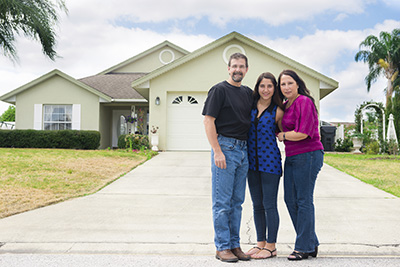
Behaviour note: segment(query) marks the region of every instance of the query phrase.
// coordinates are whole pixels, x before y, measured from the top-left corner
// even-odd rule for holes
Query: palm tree
[[[54,49],[56,41],[56,35],[53,28],[58,22],[59,16],[57,13],[57,8],[67,13],[68,11],[65,5],[65,0],[0,0],[0,48],[5,56],[15,61],[18,60],[15,44],[16,35],[23,35],[39,41],[42,45],[42,52],[53,61],[58,55]]]
[[[396,79],[399,72],[400,64],[400,29],[394,29],[391,34],[383,31],[380,33],[379,38],[373,35],[368,36],[360,45],[360,51],[355,56],[355,61],[362,61],[368,63],[369,69],[369,74],[365,77],[368,93],[370,89],[371,84],[377,80],[379,76],[384,75],[388,81],[386,91],[386,107],[393,96],[393,84]]]

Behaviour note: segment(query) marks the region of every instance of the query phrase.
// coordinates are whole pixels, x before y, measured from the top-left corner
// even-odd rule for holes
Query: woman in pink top
[[[317,257],[319,242],[315,230],[315,216],[313,198],[314,189],[317,176],[323,164],[323,146],[320,140],[318,116],[317,110],[313,99],[303,80],[293,70],[283,70],[279,76],[278,81],[278,87],[287,100],[285,103],[285,112],[282,121],[282,131],[278,135],[279,141],[284,141],[286,157],[284,167],[284,199],[297,235],[293,253],[289,255],[288,260],[299,260],[306,259],[310,256]]]

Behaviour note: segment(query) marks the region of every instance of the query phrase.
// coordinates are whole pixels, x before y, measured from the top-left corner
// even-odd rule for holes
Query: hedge
[[[53,148],[76,149],[98,149],[100,145],[100,132],[96,131],[63,130],[56,131],[44,130],[0,130],[0,147],[19,148]]]

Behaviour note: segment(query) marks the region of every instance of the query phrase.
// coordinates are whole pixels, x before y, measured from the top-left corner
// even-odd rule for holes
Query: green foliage
[[[23,35],[32,39],[40,41],[43,53],[53,61],[57,56],[56,52],[54,49],[56,42],[56,34],[53,28],[58,22],[59,18],[57,11],[58,9],[67,13],[68,11],[65,5],[65,0],[0,0],[0,47],[3,52],[3,54],[13,60],[18,60],[15,43],[17,36]]]
[[[379,144],[379,142],[375,140],[369,143],[365,146],[365,153],[368,154],[379,154],[380,147]]]
[[[334,146],[334,150],[338,152],[350,152],[352,147],[353,147],[353,144],[350,137],[347,137],[342,140],[341,138],[337,139]]]
[[[393,83],[399,72],[400,64],[400,29],[395,29],[390,33],[382,31],[379,35],[379,38],[373,35],[368,36],[365,40],[360,43],[360,51],[355,56],[355,61],[362,61],[369,64],[369,72],[365,79],[367,86],[367,90],[369,91],[373,82],[374,82],[381,76],[383,76],[390,80],[390,84],[386,90],[386,105],[393,94]]]
[[[367,113],[368,119],[367,123],[363,123],[364,125],[363,129],[363,133],[370,131],[374,129],[378,129],[378,139],[382,138],[383,128],[383,111],[385,110],[383,104],[379,102],[371,101],[365,101],[360,105],[359,105],[355,111],[355,120],[356,126],[355,131],[357,132],[361,132],[362,111],[367,107],[366,109],[372,109],[376,112],[372,113]],[[376,125],[378,124],[379,126]]]
[[[389,140],[389,141],[386,140],[381,144],[382,150],[385,153],[391,155],[398,155],[399,153],[399,147],[397,143],[393,140]]]
[[[119,148],[123,149],[128,148],[131,150],[145,150],[150,148],[150,146],[149,139],[147,135],[133,134],[130,134],[126,135],[121,135],[118,139],[118,148]]]
[[[0,121],[15,122],[15,106],[9,106],[7,110],[0,116]]]
[[[96,131],[83,131],[71,130],[49,131],[27,130],[0,130],[0,147],[27,148],[55,148],[78,149],[97,149],[100,145],[100,132]]]
[[[394,91],[394,96],[391,100],[387,106],[386,111],[387,116],[386,117],[386,121],[388,124],[388,119],[390,114],[393,114],[394,120],[394,124],[396,132],[397,138],[400,139],[400,78],[397,78],[395,84],[396,86]]]

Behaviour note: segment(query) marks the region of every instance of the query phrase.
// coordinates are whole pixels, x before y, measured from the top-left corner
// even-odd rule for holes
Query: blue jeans
[[[245,198],[246,178],[248,170],[247,145],[246,141],[226,137],[222,136],[218,136],[218,141],[226,160],[226,169],[219,168],[215,165],[214,158],[214,150],[211,154],[212,166],[211,164],[212,176],[212,205],[214,228],[215,237],[214,240],[216,248],[219,251],[240,247],[240,229],[242,209],[242,204]]]
[[[257,171],[249,170],[248,175],[248,183],[253,205],[253,212],[258,242],[266,241],[269,243],[276,243],[279,224],[279,215],[277,207],[277,198],[280,179],[280,175]],[[268,227],[268,238],[266,238],[266,230]]]
[[[319,243],[315,230],[315,213],[313,200],[314,189],[317,176],[323,164],[323,156],[324,152],[322,150],[318,150],[291,156],[286,158],[284,166],[284,199],[293,224],[297,235],[294,250],[306,253],[313,252]]]

